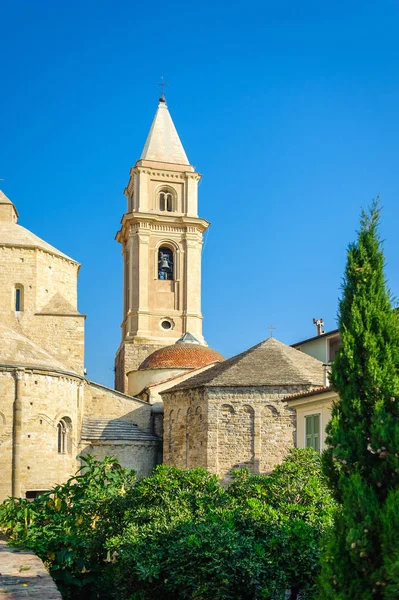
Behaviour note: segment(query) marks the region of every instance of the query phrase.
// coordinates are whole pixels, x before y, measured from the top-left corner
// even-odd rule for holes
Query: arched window
[[[173,252],[170,248],[162,246],[158,251],[158,279],[163,280],[174,280],[174,256]]]
[[[159,211],[173,212],[174,208],[173,203],[173,193],[171,189],[165,188],[160,190],[159,195]]]
[[[62,454],[71,453],[72,451],[72,436],[71,438],[72,430],[72,425],[71,421],[69,417],[63,417],[59,422],[57,426],[58,453]]]
[[[23,290],[23,286],[20,284],[16,284],[14,290],[14,310],[17,312],[22,312],[23,310],[24,297]]]

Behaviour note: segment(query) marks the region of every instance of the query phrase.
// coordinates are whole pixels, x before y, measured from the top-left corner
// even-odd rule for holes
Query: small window
[[[316,452],[320,453],[320,414],[313,414],[305,417],[306,427],[306,447],[312,447]]]
[[[25,497],[30,500],[32,500],[46,493],[47,493],[48,490],[36,490],[32,491],[26,491]]]
[[[71,420],[67,417],[62,418],[57,425],[57,431],[58,453],[61,454],[67,454],[71,453],[72,449],[72,445],[71,432],[72,434]]]
[[[14,309],[17,313],[23,311],[23,286],[19,284],[18,283],[15,287],[15,292],[14,296],[15,300]]]
[[[171,190],[166,188],[167,189],[162,189],[159,193],[159,210],[163,212],[165,211],[169,212],[173,212],[174,209],[173,204],[173,194]]]
[[[174,259],[173,252],[170,248],[164,247],[160,247],[158,253],[158,279],[163,280],[173,280],[174,266]]]

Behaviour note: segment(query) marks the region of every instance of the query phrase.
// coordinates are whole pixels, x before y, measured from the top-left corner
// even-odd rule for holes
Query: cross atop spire
[[[165,91],[164,87],[168,86],[170,85],[164,82],[164,78],[162,75],[161,79],[161,82],[157,82],[156,85],[159,85],[161,88],[161,96],[159,100],[161,102],[166,102]]]

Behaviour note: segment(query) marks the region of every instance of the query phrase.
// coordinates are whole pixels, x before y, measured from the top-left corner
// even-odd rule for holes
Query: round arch
[[[177,211],[177,193],[175,189],[171,186],[167,184],[160,184],[155,188],[154,193],[155,194],[154,201],[154,206],[157,211],[169,213]]]
[[[171,250],[173,254],[173,278],[176,282],[180,280],[180,256],[181,252],[180,247],[174,240],[167,239],[163,239],[157,243],[154,249],[154,279],[159,279],[158,274],[158,268],[159,252],[161,247],[167,248]]]

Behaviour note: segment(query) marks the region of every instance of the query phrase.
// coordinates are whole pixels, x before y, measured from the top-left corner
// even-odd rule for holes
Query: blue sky
[[[384,207],[380,233],[385,240],[388,282],[394,295],[399,296],[398,216],[399,74],[399,0],[336,2],[297,1],[232,3],[228,1],[191,3],[185,2],[78,1],[4,0],[0,1],[0,173],[2,190],[17,204],[21,224],[82,263],[79,284],[79,309],[86,314],[86,361],[89,378],[112,386],[114,355],[120,341],[122,293],[122,267],[120,246],[113,240],[126,205],[123,192],[130,168],[139,157],[156,109],[159,92],[154,84],[163,74],[171,86],[167,89],[168,105],[191,163],[203,174],[200,190],[200,215],[212,222],[203,251],[203,297],[204,331],[208,344],[229,357],[267,337],[270,322],[276,327],[275,336],[288,344],[315,334],[312,317],[323,317],[328,330],[334,328],[347,245],[355,237],[360,209],[379,193]]]

